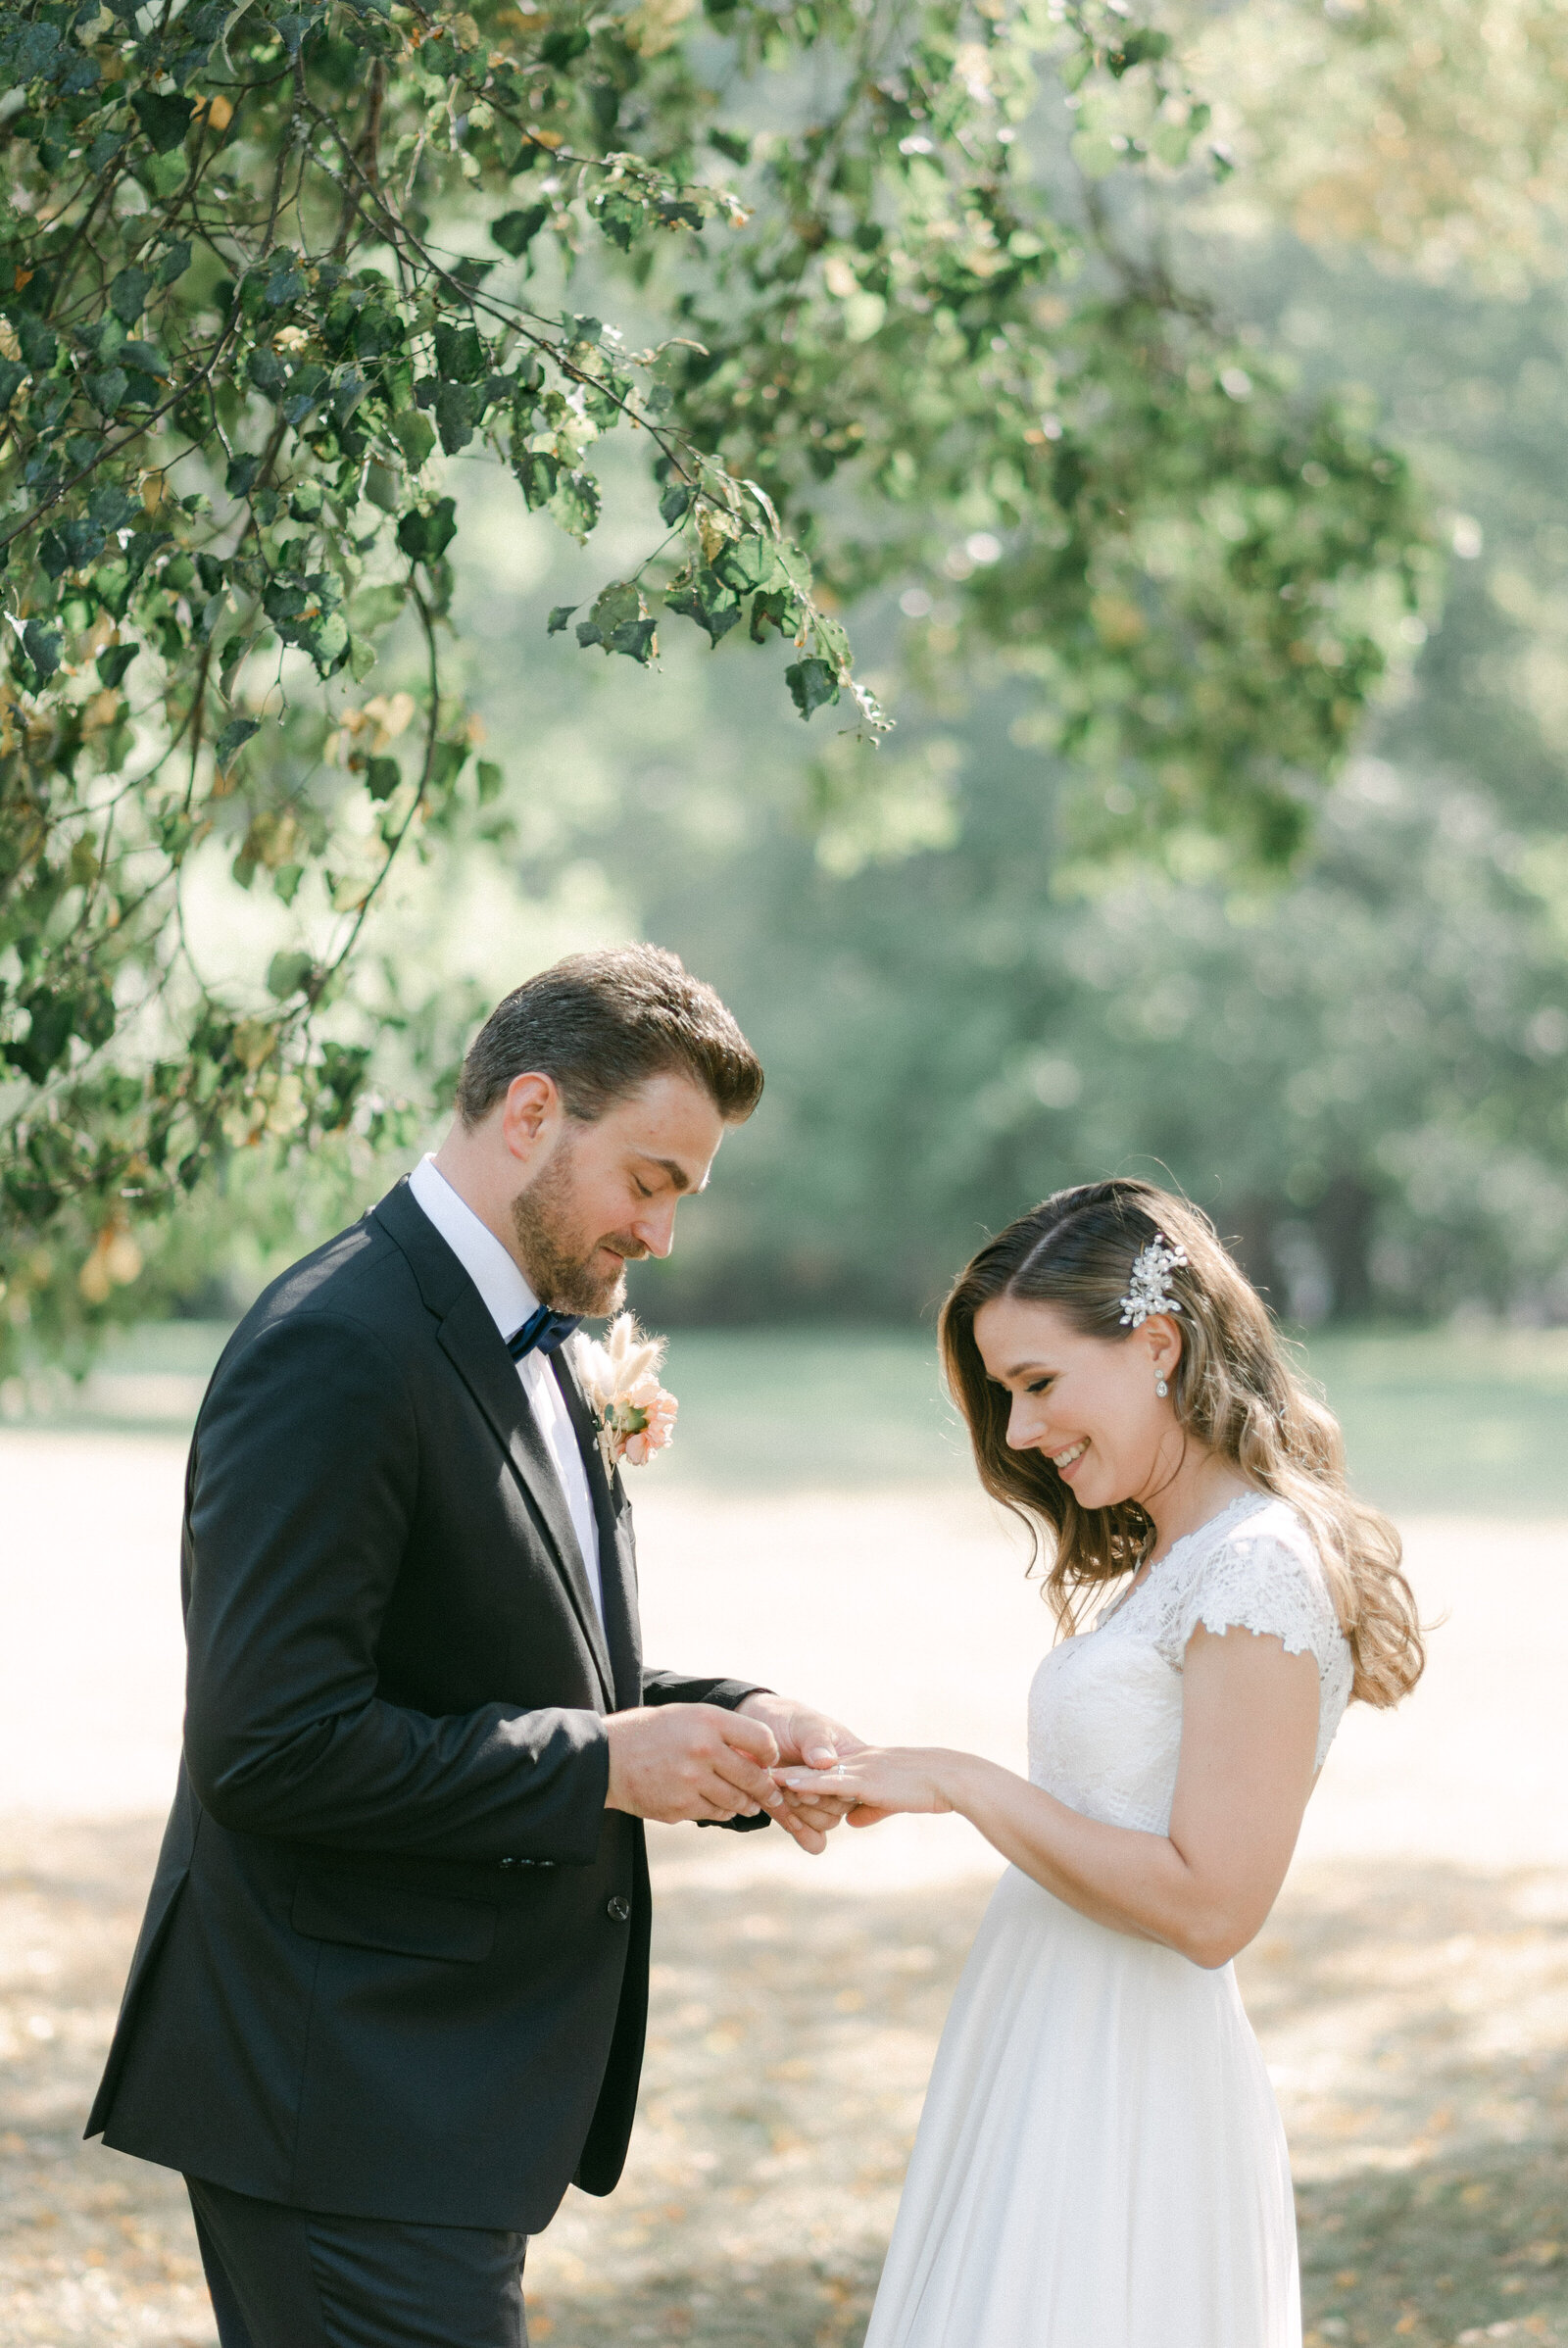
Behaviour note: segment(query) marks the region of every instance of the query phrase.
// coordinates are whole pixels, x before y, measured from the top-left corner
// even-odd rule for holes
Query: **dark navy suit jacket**
[[[571,2182],[607,2194],[619,2177],[634,2113],[646,2020],[650,1905],[642,1822],[607,1809],[606,1713],[649,1701],[741,1702],[752,1684],[644,1671],[630,1514],[618,1477],[606,1479],[576,1378],[562,1353],[552,1357],[584,1450],[600,1534],[604,1624],[595,1607],[564,1498],[500,1334],[459,1261],[401,1183],[368,1216],[283,1275],[247,1315],[222,1354],[200,1413],[188,1464],[182,1556],[188,1677],[183,1757],[176,1794],[105,2075],[87,2127],[115,2147],[262,2198],[338,2215],[538,2231]]]

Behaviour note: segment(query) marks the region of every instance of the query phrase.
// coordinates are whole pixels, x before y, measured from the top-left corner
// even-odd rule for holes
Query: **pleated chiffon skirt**
[[[1208,1973],[1170,1951],[1096,1925],[1009,1868],[987,1910],[943,2035],[864,2348],[1300,2348],[1299,2291],[1293,2197],[1283,2124],[1230,1967]]]

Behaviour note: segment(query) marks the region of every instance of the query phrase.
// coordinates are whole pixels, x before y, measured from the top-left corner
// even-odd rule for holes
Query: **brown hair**
[[[569,1115],[591,1123],[616,1101],[662,1073],[685,1074],[709,1094],[725,1122],[742,1122],[753,1113],[763,1088],[762,1069],[735,1020],[713,990],[689,975],[676,954],[648,944],[637,944],[568,956],[515,988],[492,1012],[466,1055],[457,1090],[457,1107],[466,1127],[477,1124],[519,1075],[537,1071],[555,1079]]]
[[[974,1320],[983,1305],[1003,1296],[1054,1305],[1082,1333],[1114,1342],[1127,1337],[1121,1313],[1136,1255],[1160,1234],[1188,1258],[1168,1275],[1167,1291],[1180,1304],[1181,1359],[1171,1379],[1177,1420],[1201,1445],[1232,1461],[1254,1486],[1289,1502],[1304,1521],[1315,1542],[1354,1663],[1353,1695],[1379,1707],[1395,1704],[1416,1684],[1425,1662],[1414,1596],[1400,1567],[1400,1538],[1389,1519],[1348,1492],[1339,1424],[1294,1374],[1268,1310],[1220,1243],[1209,1220],[1187,1202],[1141,1181],[1120,1179],[1059,1191],[992,1241],[968,1264],[944,1304],[939,1339],[950,1388],[967,1422],[982,1485],[1039,1535],[1046,1529],[1054,1550],[1045,1588],[1059,1623],[1071,1632],[1091,1590],[1139,1565],[1152,1543],[1154,1525],[1136,1501],[1084,1510],[1048,1456],[1006,1444],[1010,1396],[988,1377],[975,1341]]]

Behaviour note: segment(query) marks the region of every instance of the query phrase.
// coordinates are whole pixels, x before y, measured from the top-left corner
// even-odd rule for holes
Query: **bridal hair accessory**
[[[1183,1247],[1172,1246],[1158,1231],[1141,1249],[1133,1262],[1129,1293],[1121,1298],[1121,1325],[1138,1328],[1152,1314],[1181,1312],[1182,1306],[1169,1289],[1169,1277],[1174,1268],[1187,1266],[1189,1259]]]
[[[632,1466],[643,1466],[671,1441],[678,1408],[676,1397],[661,1385],[659,1375],[667,1341],[641,1333],[631,1312],[623,1312],[612,1322],[602,1343],[579,1335],[574,1341],[576,1365],[596,1423],[596,1438],[608,1477],[623,1461]]]

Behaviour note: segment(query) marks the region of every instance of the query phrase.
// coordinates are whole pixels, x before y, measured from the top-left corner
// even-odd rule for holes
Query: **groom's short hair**
[[[490,1014],[465,1058],[457,1089],[457,1107],[466,1127],[478,1123],[519,1075],[539,1071],[555,1079],[569,1114],[591,1122],[620,1099],[661,1074],[684,1074],[708,1093],[726,1123],[749,1118],[762,1093],[763,1070],[734,1018],[713,990],[690,975],[676,954],[651,945],[637,944],[568,956],[515,988]]]

